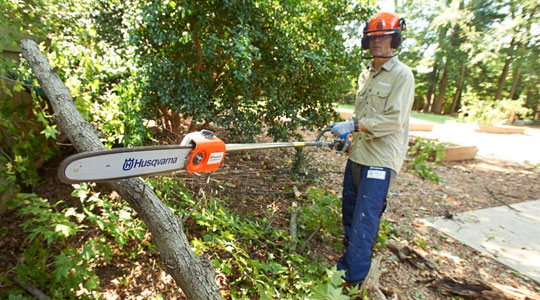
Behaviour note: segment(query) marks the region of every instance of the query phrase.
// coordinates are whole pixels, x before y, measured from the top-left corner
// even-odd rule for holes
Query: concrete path
[[[500,134],[477,132],[475,131],[476,125],[448,121],[444,124],[437,124],[414,118],[410,118],[410,124],[433,124],[433,131],[411,131],[410,136],[420,136],[460,145],[463,146],[477,146],[478,150],[477,155],[508,161],[527,164],[536,164],[540,163],[540,128],[536,129],[529,128],[525,130],[525,134]],[[347,120],[351,118],[353,111],[350,109],[338,108],[337,111],[343,119]]]
[[[438,229],[469,246],[489,256],[503,264],[522,273],[540,284],[540,200],[467,212],[457,215],[450,219],[441,217],[424,220],[428,225]]]
[[[448,142],[464,146],[477,146],[479,156],[489,157],[507,161],[528,164],[536,164],[540,163],[540,129],[529,129],[525,130],[525,134],[500,134],[476,132],[474,124],[465,124],[453,122],[448,122],[444,124],[434,124],[432,132],[420,131],[411,131],[410,136],[420,136],[433,139],[437,139],[442,142]]]

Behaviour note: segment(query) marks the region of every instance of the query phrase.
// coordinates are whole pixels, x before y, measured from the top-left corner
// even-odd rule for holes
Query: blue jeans
[[[396,173],[392,169],[381,167],[376,167],[360,165],[348,160],[347,162],[343,186],[342,209],[342,219],[345,231],[345,240],[346,250],[344,254],[340,259],[337,266],[338,270],[346,270],[344,280],[351,282],[358,282],[363,280],[368,274],[371,263],[372,248],[376,240],[379,228],[380,218],[386,205],[386,199],[390,182],[394,178]]]

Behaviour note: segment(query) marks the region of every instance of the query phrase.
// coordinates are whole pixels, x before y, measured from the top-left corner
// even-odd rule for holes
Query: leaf
[[[66,225],[62,224],[57,224],[55,227],[55,232],[59,232],[66,238],[74,234],[75,232],[76,231],[72,228]]]
[[[53,126],[46,126],[46,128],[40,132],[45,135],[46,138],[51,138],[56,139],[56,134],[58,134],[58,130],[56,129],[56,125],[51,125]]]
[[[19,92],[24,91],[24,87],[20,84],[15,84],[12,89],[13,89],[14,92]]]

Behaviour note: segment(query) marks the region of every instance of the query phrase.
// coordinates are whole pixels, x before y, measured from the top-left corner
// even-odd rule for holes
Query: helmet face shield
[[[369,31],[366,33],[367,37],[380,36],[387,35],[391,35],[395,33],[397,31]]]

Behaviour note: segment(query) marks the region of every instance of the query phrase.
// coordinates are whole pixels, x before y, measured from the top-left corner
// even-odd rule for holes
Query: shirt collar
[[[393,57],[383,64],[381,69],[388,71],[392,70],[392,69],[396,64],[398,61],[398,60],[397,56],[393,56]],[[368,65],[368,66],[371,70],[375,70],[373,66],[373,61],[371,61]]]

